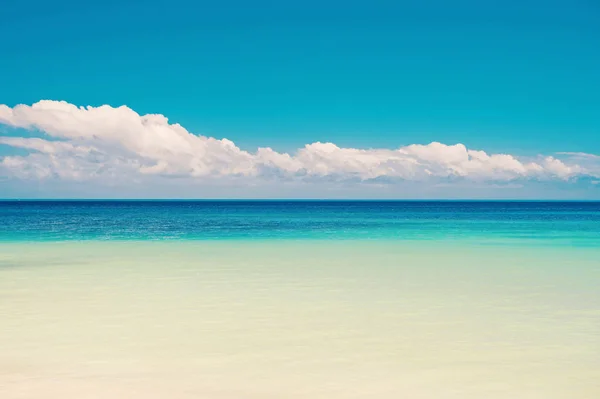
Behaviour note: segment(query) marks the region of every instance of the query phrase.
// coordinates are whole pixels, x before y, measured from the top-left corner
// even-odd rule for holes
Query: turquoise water
[[[547,243],[553,245],[596,246],[600,244],[600,202],[491,202],[421,201],[34,201],[14,202],[0,202],[0,241],[125,240],[149,240],[265,239],[364,239],[433,240],[464,239],[483,243],[510,240],[522,243]]]
[[[598,399],[600,393],[600,203],[515,202],[326,202],[320,201],[78,202],[0,202],[0,398],[246,399],[285,398],[310,399],[405,398],[418,399]]]

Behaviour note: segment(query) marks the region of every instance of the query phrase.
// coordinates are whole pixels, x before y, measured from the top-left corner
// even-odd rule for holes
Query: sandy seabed
[[[163,398],[267,398],[564,399],[600,399],[600,251],[594,248],[452,245],[441,242],[406,243],[395,241],[233,241],[219,242],[118,242],[0,243],[0,399]]]

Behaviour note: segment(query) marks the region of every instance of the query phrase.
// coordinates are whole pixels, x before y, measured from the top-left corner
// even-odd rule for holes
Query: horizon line
[[[67,202],[88,202],[92,201],[107,202],[215,202],[232,202],[236,201],[255,202],[352,202],[600,202],[600,199],[550,199],[546,198],[532,199],[483,198],[479,199],[475,198],[153,198],[149,197],[147,198],[0,198],[0,202],[33,202],[37,201],[42,202],[48,201]]]

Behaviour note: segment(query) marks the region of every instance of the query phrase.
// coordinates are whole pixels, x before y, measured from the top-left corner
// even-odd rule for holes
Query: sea
[[[0,399],[48,399],[95,398],[320,399],[373,398],[380,399],[600,399],[600,202],[488,201],[377,201],[275,200],[129,201],[100,200],[0,201]]]

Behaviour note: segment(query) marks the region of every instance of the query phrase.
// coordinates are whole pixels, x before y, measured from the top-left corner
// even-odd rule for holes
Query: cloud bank
[[[135,182],[150,176],[156,178],[185,178],[195,184],[229,178],[237,184],[250,184],[257,181],[363,183],[393,185],[402,182],[425,182],[435,184],[459,184],[466,182],[496,184],[501,183],[512,184],[529,181],[545,182],[549,181],[574,182],[583,179],[595,180],[600,177],[600,156],[580,153],[561,153],[520,157],[508,154],[489,154],[480,150],[469,149],[463,144],[448,145],[436,142],[424,145],[414,144],[392,149],[370,149],[342,148],[332,143],[310,143],[292,153],[279,152],[267,147],[252,152],[240,149],[232,141],[192,134],[179,124],[169,122],[165,116],[157,114],[141,115],[125,106],[115,108],[107,105],[96,107],[80,107],[66,102],[43,100],[32,105],[0,106],[0,124],[16,129],[17,134],[0,136],[0,144],[21,150],[0,157],[0,177],[26,180],[95,181],[101,183],[114,181]],[[25,131],[35,131],[37,138]]]

